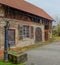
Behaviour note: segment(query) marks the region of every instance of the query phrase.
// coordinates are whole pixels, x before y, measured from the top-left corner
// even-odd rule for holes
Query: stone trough
[[[8,56],[8,60],[11,62],[15,64],[23,63],[27,61],[27,53],[14,51],[9,51]]]

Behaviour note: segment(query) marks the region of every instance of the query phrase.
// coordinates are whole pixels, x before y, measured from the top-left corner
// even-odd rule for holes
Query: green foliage
[[[60,41],[60,36],[54,36],[55,40],[56,41]]]
[[[57,30],[52,30],[52,34],[55,36],[57,36]]]
[[[52,31],[53,35],[56,36],[60,36],[60,22],[57,26],[53,26]]]
[[[52,28],[52,34],[55,36],[57,36],[58,32],[57,34],[57,28],[58,27],[54,26]]]
[[[2,60],[0,60],[0,65],[17,65],[15,64],[9,62],[5,62]],[[19,65],[25,65],[23,64],[16,64]]]
[[[60,36],[60,25],[57,26],[58,36]]]

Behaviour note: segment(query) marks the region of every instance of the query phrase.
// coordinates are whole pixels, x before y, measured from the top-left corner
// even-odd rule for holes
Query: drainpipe
[[[8,39],[8,35],[9,23],[10,22],[6,21],[5,30],[5,38],[4,49],[4,61],[7,62],[8,60],[8,43],[9,43]]]

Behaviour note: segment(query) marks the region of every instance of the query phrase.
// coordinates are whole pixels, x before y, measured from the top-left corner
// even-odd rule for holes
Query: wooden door
[[[15,30],[14,29],[10,29],[9,28],[8,33],[9,44],[12,46],[15,44]]]
[[[48,39],[48,31],[45,31],[45,41],[49,40]]]
[[[42,42],[42,32],[41,28],[37,27],[35,33],[35,41],[38,42]]]

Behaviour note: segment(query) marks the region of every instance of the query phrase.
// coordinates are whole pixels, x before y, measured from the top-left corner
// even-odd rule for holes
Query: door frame
[[[35,29],[35,41],[36,43],[42,42],[42,29],[40,27],[36,27],[36,29]],[[39,31],[40,31],[41,34],[40,35],[41,37],[40,37],[40,40],[38,38],[39,38],[39,34],[36,33],[39,33]],[[40,30],[38,31],[38,30]],[[38,32],[37,31],[38,31]]]
[[[8,31],[11,30],[9,31],[14,31],[14,46],[16,42],[15,39],[15,35],[16,33],[15,29],[8,29]]]

